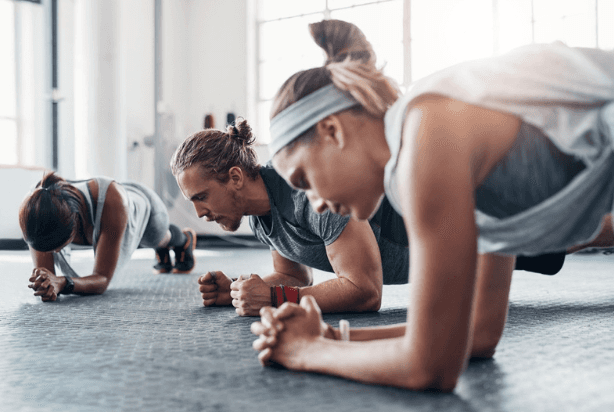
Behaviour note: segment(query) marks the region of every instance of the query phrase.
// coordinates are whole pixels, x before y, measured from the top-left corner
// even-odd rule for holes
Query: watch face
[[[74,289],[74,282],[71,277],[65,276],[66,281],[66,285],[65,286],[61,292],[63,294],[71,294]]]

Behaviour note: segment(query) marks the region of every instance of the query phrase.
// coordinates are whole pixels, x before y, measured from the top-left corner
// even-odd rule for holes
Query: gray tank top
[[[149,200],[135,187],[128,185],[122,185],[127,194],[129,211],[128,222],[120,247],[120,252],[115,270],[115,274],[121,270],[130,259],[132,254],[138,247],[148,222],[151,208]],[[83,194],[86,201],[90,222],[93,226],[93,242],[92,246],[95,254],[101,233],[101,219],[108,189],[113,180],[106,177],[98,177],[93,179],[98,183],[98,198],[95,205],[86,181],[70,182]],[[58,253],[54,253],[54,263],[57,274],[65,274],[71,277],[79,277],[70,264],[71,249],[69,244]]]
[[[479,211],[498,218],[503,218],[512,216],[522,212],[544,201],[564,188],[585,166],[583,162],[558,150],[538,128],[522,122],[514,143],[503,159],[501,159],[478,188],[475,193],[476,206]]]

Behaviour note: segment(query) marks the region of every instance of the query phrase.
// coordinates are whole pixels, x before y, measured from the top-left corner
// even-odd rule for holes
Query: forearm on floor
[[[375,340],[367,342],[343,342],[322,338],[318,339],[306,349],[299,368],[307,371],[333,375],[366,383],[393,386],[415,390],[436,389],[450,390],[450,388],[439,387],[428,379],[417,370],[412,367],[411,357],[403,337]]]
[[[362,288],[343,276],[335,279],[331,279],[313,286],[301,287],[299,293],[300,297],[310,295],[314,297],[323,313],[342,312],[357,312],[378,311],[381,303],[381,291],[377,291],[372,288]]]
[[[406,328],[406,322],[401,324],[389,325],[376,327],[350,328],[350,341],[365,341],[396,338],[404,336]],[[338,328],[334,328],[335,337],[339,340],[340,338],[340,333]]]
[[[101,294],[105,292],[111,280],[102,275],[97,275],[93,274],[88,276],[82,277],[78,277],[72,278],[74,285],[73,294],[84,295],[97,294]]]

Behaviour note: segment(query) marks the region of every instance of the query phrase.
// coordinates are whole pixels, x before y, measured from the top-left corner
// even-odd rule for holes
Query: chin
[[[236,232],[239,228],[241,224],[242,220],[241,218],[240,220],[236,221],[231,221],[230,224],[226,225],[227,224],[220,224],[221,228],[225,231],[230,232]]]
[[[353,212],[353,216],[359,220],[369,220],[373,218],[379,209],[381,205],[384,198],[384,194],[377,199],[375,204],[371,206],[365,205],[362,211],[357,211]]]
[[[375,213],[376,212],[371,213],[359,210],[354,209],[351,213],[351,217],[359,221],[363,221],[371,219]]]

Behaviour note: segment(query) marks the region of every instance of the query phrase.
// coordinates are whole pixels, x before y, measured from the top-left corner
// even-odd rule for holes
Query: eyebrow
[[[208,190],[205,190],[195,194],[188,199],[191,201],[197,200],[195,199],[197,198],[207,194]]]

